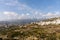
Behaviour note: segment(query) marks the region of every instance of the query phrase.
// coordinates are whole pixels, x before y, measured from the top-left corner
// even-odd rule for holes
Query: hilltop
[[[42,20],[38,22],[33,22],[40,25],[44,25],[55,24],[55,25],[58,24],[56,25],[60,24],[60,17],[54,17],[56,18],[51,18]]]

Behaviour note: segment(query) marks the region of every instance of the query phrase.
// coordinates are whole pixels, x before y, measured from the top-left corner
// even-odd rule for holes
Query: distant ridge
[[[36,22],[36,24],[41,25],[47,25],[51,24],[55,25],[53,24],[57,25],[60,24],[60,17],[54,17],[56,18],[51,18],[43,20],[39,22]]]

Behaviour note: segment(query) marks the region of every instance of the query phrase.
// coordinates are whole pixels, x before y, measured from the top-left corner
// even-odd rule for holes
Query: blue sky
[[[47,12],[50,11],[60,11],[57,9],[60,9],[60,0],[23,0],[25,1],[21,0],[20,0],[21,2],[26,4],[34,9],[35,9]]]
[[[35,19],[45,18],[58,17],[60,16],[60,0],[0,0],[0,21],[5,20],[9,20],[22,19],[30,19],[37,18]]]

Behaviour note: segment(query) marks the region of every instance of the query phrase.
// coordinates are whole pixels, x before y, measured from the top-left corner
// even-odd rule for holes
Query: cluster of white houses
[[[55,24],[60,24],[60,19],[55,19],[57,20],[50,21],[46,21],[34,22],[39,25],[44,25]]]

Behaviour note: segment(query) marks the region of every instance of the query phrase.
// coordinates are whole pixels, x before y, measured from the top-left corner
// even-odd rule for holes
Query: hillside
[[[41,22],[39,22],[40,23],[40,25],[38,24],[38,22],[32,23],[31,24],[25,24],[25,25],[12,25],[5,28],[4,26],[3,28],[0,29],[0,40],[2,38],[3,40],[60,40],[60,24],[57,24],[57,25],[56,24],[49,24],[49,25],[46,25],[46,23],[45,23],[45,25],[41,25],[42,23]],[[43,24],[44,22],[49,22],[50,21],[51,23],[52,21],[49,20],[49,21],[43,21]],[[53,20],[54,22],[59,19],[59,18],[58,19],[55,19],[53,18],[54,20]],[[54,20],[55,20],[55,21]]]
[[[47,19],[37,22],[35,22],[36,24],[41,25],[46,25],[53,24],[57,25],[60,24],[60,17],[54,17],[56,18],[51,18]]]

